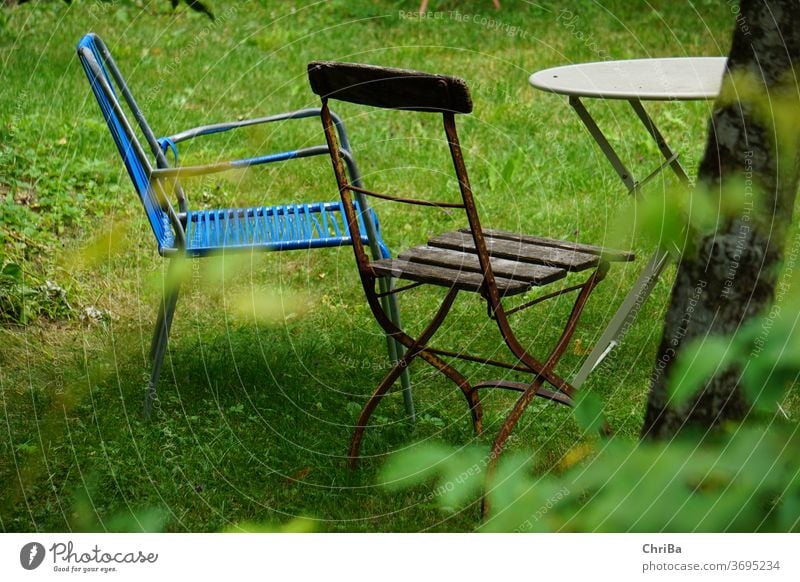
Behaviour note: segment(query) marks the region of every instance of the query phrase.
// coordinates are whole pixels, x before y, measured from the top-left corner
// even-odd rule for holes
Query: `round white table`
[[[672,150],[644,108],[642,101],[679,101],[715,99],[719,93],[727,61],[726,57],[686,57],[682,58],[661,58],[595,62],[561,66],[536,72],[528,78],[531,85],[540,90],[568,96],[569,102],[629,191],[634,194],[669,165],[683,183],[690,184],[688,175],[680,163],[678,154]],[[643,180],[636,180],[622,161],[582,102],[582,98],[623,100],[629,103],[666,160]],[[658,279],[667,262],[668,253],[660,248],[652,257],[571,383],[578,388],[618,343],[629,328]]]
[[[713,99],[718,95],[726,61],[726,57],[689,57],[685,58],[664,58],[593,62],[561,66],[540,71],[530,76],[529,81],[532,86],[541,90],[570,96],[628,100],[632,99],[665,101],[678,100],[696,100]]]

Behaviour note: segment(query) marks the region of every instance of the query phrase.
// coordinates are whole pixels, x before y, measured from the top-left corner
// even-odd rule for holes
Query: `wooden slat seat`
[[[475,272],[409,261],[401,259],[385,259],[371,262],[370,265],[377,276],[392,277],[430,284],[472,292],[480,292],[483,282],[483,275]],[[529,281],[507,279],[502,277],[494,277],[500,296],[510,296],[525,292],[533,286]]]
[[[561,268],[575,272],[598,266],[600,259],[598,255],[527,242],[520,240],[511,240],[495,237],[485,236],[487,250],[490,256],[509,260]],[[469,233],[457,231],[436,236],[428,241],[428,245],[443,248],[464,252],[473,253],[477,252],[473,238]]]
[[[400,254],[399,258],[407,261],[444,267],[453,269],[481,273],[481,268],[477,254],[456,251],[423,245],[408,250]],[[491,259],[492,270],[495,276],[517,281],[523,281],[539,287],[565,277],[567,272],[565,269],[519,262],[496,258]]]
[[[486,237],[491,237],[524,242],[550,247],[558,248],[577,251],[583,253],[598,255],[611,262],[629,262],[635,260],[635,254],[629,251],[554,239],[490,229],[486,229],[482,231]],[[470,229],[460,229],[460,232],[470,233]]]

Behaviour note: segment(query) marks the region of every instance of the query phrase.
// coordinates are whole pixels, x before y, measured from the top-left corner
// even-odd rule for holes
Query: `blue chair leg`
[[[149,356],[149,360],[152,362],[155,358],[163,333],[163,329],[165,322],[165,307],[166,301],[164,296],[159,304],[158,314],[152,338]]]
[[[412,424],[416,421],[415,411],[412,393],[409,369],[406,367],[401,372],[400,377],[403,394],[404,403],[406,412]],[[400,313],[396,296],[394,295],[386,295],[384,303],[384,309],[388,314],[390,319],[397,327],[402,329]],[[393,363],[397,362],[405,355],[405,347],[399,342],[387,335],[387,343],[389,355]],[[380,279],[379,284],[381,288],[381,292],[389,292],[394,286],[393,279]]]
[[[152,409],[153,403],[157,397],[157,386],[165,353],[167,348],[169,335],[177,303],[179,292],[179,282],[173,277],[174,273],[175,261],[171,260],[165,285],[169,286],[164,293],[159,308],[159,312],[154,332],[151,348],[152,371],[150,380],[148,384],[144,406],[144,416],[149,419]]]

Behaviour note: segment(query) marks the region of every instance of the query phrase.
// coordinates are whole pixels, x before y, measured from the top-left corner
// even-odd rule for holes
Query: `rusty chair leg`
[[[473,424],[476,434],[482,434],[482,409],[479,395],[471,386],[467,379],[455,369],[428,350],[422,349],[420,356],[458,386],[465,396],[471,411]],[[376,320],[383,329],[387,336],[409,349],[416,341],[398,327],[395,320],[382,308],[382,304],[378,300],[378,296],[372,291],[374,287],[373,282],[367,279],[364,283],[367,299]],[[442,317],[446,316],[446,312]]]
[[[374,392],[361,412],[357,422],[356,428],[353,434],[348,455],[348,462],[351,469],[355,467],[359,455],[360,445],[370,417],[383,397],[418,353],[413,353],[409,350],[393,367]]]
[[[486,479],[487,483],[491,480],[497,463],[506,442],[520,418],[531,402],[539,393],[545,380],[552,376],[558,378],[554,373],[554,369],[567,347],[576,329],[578,321],[591,293],[605,276],[609,266],[604,261],[583,285],[576,299],[563,331],[559,339],[541,369],[536,371],[536,376],[528,387],[517,400],[504,422],[493,443],[488,461]],[[484,518],[488,515],[489,507],[485,494],[482,503],[482,514]],[[572,397],[572,390],[570,390],[568,396]],[[541,396],[548,397],[544,392]]]
[[[602,265],[585,283],[576,299],[563,331],[559,339],[547,359],[542,369],[536,371],[536,375],[528,388],[520,397],[511,412],[506,419],[492,447],[492,456],[490,460],[490,467],[495,464],[506,440],[524,411],[537,394],[543,383],[548,376],[554,375],[554,368],[564,353],[576,329],[578,321],[590,295],[605,274],[605,270]],[[571,397],[571,393],[566,395]]]
[[[356,464],[364,431],[366,430],[369,419],[377,406],[396,380],[414,359],[423,352],[427,343],[443,323],[453,304],[458,293],[458,289],[450,289],[434,317],[418,338],[414,340],[395,326],[379,306],[376,312],[379,323],[390,333],[392,337],[407,346],[406,353],[399,359],[376,389],[361,412],[352,439],[348,456],[351,469]],[[370,304],[378,298],[373,294],[367,294]],[[435,367],[447,375],[439,366]],[[430,361],[429,357],[425,356],[426,361]]]

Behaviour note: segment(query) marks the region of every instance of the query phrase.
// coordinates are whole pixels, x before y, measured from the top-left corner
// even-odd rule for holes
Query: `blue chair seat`
[[[263,207],[197,210],[186,212],[186,244],[185,251],[188,256],[203,256],[214,253],[234,251],[269,250],[277,251],[335,247],[352,244],[341,201],[304,204],[293,204]],[[362,242],[367,245],[370,239],[356,204],[359,220],[359,230]],[[378,218],[370,208],[371,218],[378,229]],[[389,250],[381,243],[381,253],[389,257]]]

